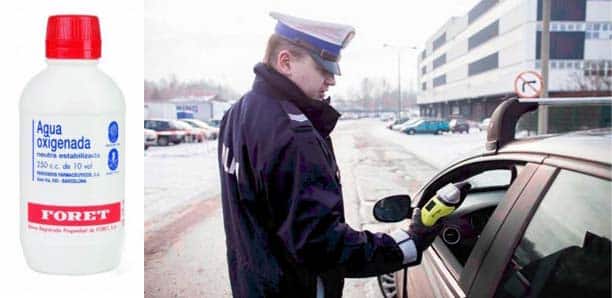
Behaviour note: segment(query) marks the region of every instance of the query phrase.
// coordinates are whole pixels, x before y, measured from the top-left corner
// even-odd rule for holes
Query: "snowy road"
[[[145,297],[231,297],[225,259],[225,242],[220,204],[216,152],[216,142],[206,142],[202,144],[183,144],[176,146],[150,148],[145,157]],[[468,135],[406,135],[386,129],[381,121],[369,120],[340,121],[333,135],[334,143],[342,178],[347,222],[355,229],[390,230],[391,226],[377,223],[371,217],[372,204],[378,199],[390,194],[405,193],[412,194],[434,174],[454,160],[484,146],[485,133],[475,132]],[[354,279],[346,281],[344,297],[380,297],[375,279]]]

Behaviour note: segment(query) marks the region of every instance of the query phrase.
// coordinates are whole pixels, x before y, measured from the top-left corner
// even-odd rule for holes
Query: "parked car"
[[[491,118],[484,118],[480,123],[478,127],[480,131],[486,131],[488,128]]]
[[[202,130],[206,139],[216,139],[218,136],[219,132],[219,128],[217,127],[213,127],[211,126],[207,123],[198,119],[182,119],[182,120],[190,125],[195,128],[197,128]]]
[[[397,127],[402,124],[405,123],[411,119],[407,117],[402,117],[402,118],[391,121],[385,126],[390,129],[396,130]]]
[[[157,142],[157,133],[153,130],[144,128],[144,150],[147,150],[148,148],[149,147],[156,144]]]
[[[404,120],[400,122],[395,124],[394,124],[390,127],[392,130],[401,131],[401,128],[405,126],[409,123],[412,123],[418,120],[420,118],[401,118]]]
[[[382,113],[379,115],[379,119],[384,122],[390,121],[394,119],[394,117],[393,113]]]
[[[212,119],[205,122],[208,124],[212,127],[219,128],[221,120],[216,119]]]
[[[463,119],[455,118],[456,119],[451,119],[449,122],[449,128],[452,133],[469,133],[470,127],[470,126],[469,122]]]
[[[157,144],[161,146],[166,146],[171,143],[178,144],[185,141],[186,132],[179,127],[181,126],[177,124],[175,120],[163,119],[149,119],[144,121],[144,128],[150,129],[156,131],[157,135]]]
[[[406,121],[402,123],[398,124],[391,128],[394,130],[402,132],[406,128],[423,119],[421,118],[413,118],[411,119]]]
[[[449,131],[449,125],[448,121],[439,119],[419,119],[419,120],[411,123],[401,128],[401,131],[408,134],[425,133],[441,134]]]
[[[611,297],[610,280],[612,217],[612,150],[610,117],[601,121],[606,128],[515,139],[518,116],[538,109],[538,102],[509,99],[501,104],[493,113],[484,151],[453,164],[436,175],[414,196],[415,205],[421,208],[444,185],[467,180],[473,185],[463,204],[443,221],[441,232],[430,248],[424,252],[421,265],[409,268],[408,273],[415,286],[407,288],[410,297]],[[410,198],[406,196],[394,205],[401,206],[383,219],[379,215],[393,209],[393,200],[379,201],[375,206],[375,217],[382,221],[398,221],[410,214]],[[403,297],[404,272],[400,271],[378,278],[385,297]],[[609,114],[612,103],[612,98],[607,98],[600,115]],[[544,104],[555,106],[558,101],[550,100]]]
[[[181,120],[175,120],[176,125],[177,127],[185,132],[185,141],[188,142],[202,142],[204,138],[204,133],[201,129],[195,128],[191,125]]]

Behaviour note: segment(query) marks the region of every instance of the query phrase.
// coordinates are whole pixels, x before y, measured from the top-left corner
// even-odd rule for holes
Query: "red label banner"
[[[104,225],[121,221],[121,202],[111,204],[87,206],[65,206],[47,205],[32,203],[28,203],[28,221],[32,223],[60,226],[81,226]]]

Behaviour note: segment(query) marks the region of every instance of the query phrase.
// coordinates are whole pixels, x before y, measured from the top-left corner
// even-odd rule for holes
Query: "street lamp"
[[[402,49],[411,49],[415,50],[418,48],[415,46],[409,46],[405,47],[395,46],[385,43],[382,47],[395,49],[397,52],[397,61],[398,83],[398,118],[396,119],[401,120],[402,103],[401,82],[401,53]]]

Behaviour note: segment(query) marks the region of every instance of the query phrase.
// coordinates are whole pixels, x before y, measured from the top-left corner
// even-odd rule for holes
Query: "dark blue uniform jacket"
[[[326,298],[341,297],[344,277],[365,277],[396,270],[402,267],[403,254],[392,238],[387,235],[354,230],[345,223],[340,177],[329,135],[339,118],[339,113],[326,102],[310,99],[290,80],[264,64],[258,64],[254,69],[256,76],[252,89],[225,114],[220,127],[219,148],[219,163],[222,193],[222,202],[229,271],[234,297],[316,297],[317,279],[323,286]]]

